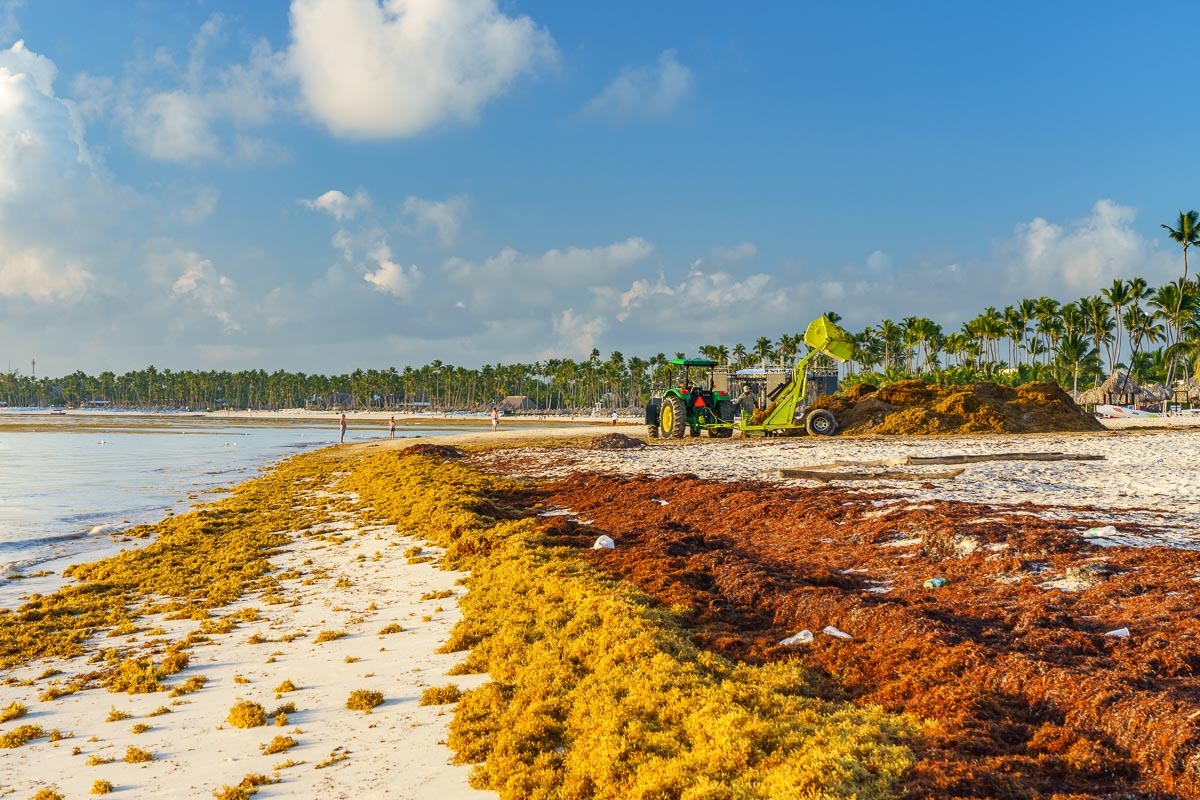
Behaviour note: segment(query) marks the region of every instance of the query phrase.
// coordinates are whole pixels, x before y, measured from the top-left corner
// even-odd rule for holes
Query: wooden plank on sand
[[[906,465],[948,464],[973,463],[992,461],[1090,461],[1105,460],[1105,455],[1071,454],[1056,452],[1017,452],[1007,453],[936,456],[925,457],[911,456],[905,459]]]
[[[941,473],[880,470],[864,472],[834,472],[809,469],[789,468],[778,469],[778,477],[788,479],[805,479],[826,482],[836,480],[845,481],[868,480],[932,480],[951,479],[964,472],[962,468]]]
[[[960,454],[922,457],[914,456],[877,460],[851,461],[838,461],[798,468],[811,471],[821,471],[840,468],[888,467],[975,463],[993,461],[1093,461],[1106,459],[1104,455],[1070,454],[1058,452],[1016,452],[1010,453],[976,454]]]

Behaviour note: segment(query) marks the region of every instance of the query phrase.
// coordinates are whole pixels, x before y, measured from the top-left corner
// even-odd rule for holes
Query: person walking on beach
[[[618,422],[618,412],[615,410],[613,410],[611,415],[612,425],[616,426]]]
[[[499,418],[498,406],[493,405],[491,409],[491,426],[492,432],[496,432],[498,428]]]
[[[389,430],[390,438],[393,439],[395,438],[395,433],[396,423],[393,415],[390,419],[389,424]]]
[[[340,420],[340,431],[339,444],[344,444],[344,440],[347,428],[347,424],[346,415],[343,413]]]

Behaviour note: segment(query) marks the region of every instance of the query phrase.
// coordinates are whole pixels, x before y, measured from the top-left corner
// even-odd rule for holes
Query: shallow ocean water
[[[177,513],[220,496],[219,491],[249,478],[261,468],[294,454],[338,443],[338,426],[327,421],[244,421],[176,415],[98,415],[0,414],[0,582],[7,575],[40,571],[53,562],[64,563],[100,557],[118,549],[109,533],[162,518],[168,509]],[[353,422],[347,432],[347,443],[387,438],[387,422]],[[468,430],[407,422],[397,425],[397,437],[428,436]]]

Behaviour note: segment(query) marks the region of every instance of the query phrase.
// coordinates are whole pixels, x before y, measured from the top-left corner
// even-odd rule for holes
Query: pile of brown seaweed
[[[828,409],[836,416],[840,433],[907,435],[969,433],[1025,433],[1103,430],[1103,426],[1093,417],[1083,412],[1057,384],[1044,382],[1030,383],[1014,388],[992,383],[942,387],[912,380],[894,383],[881,388],[866,384],[856,385],[843,394],[819,398],[811,407]]]

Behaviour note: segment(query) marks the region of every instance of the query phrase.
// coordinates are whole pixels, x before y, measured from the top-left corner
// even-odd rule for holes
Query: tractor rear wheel
[[[825,409],[817,409],[810,413],[806,419],[806,430],[811,435],[832,435],[836,432],[837,426],[836,420],[833,414],[829,411]]]
[[[687,422],[686,408],[682,399],[678,396],[670,395],[663,399],[659,420],[664,438],[683,438],[686,432]]]

